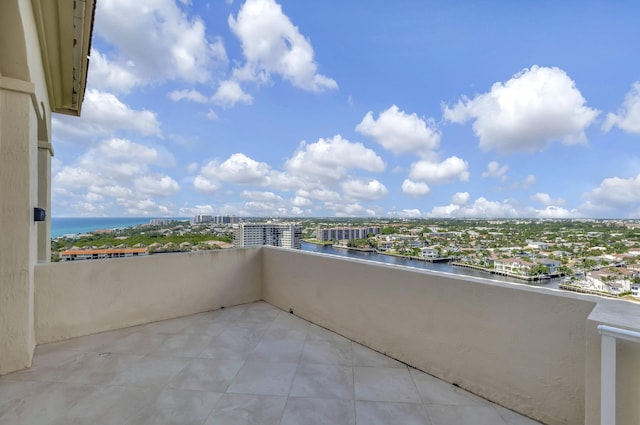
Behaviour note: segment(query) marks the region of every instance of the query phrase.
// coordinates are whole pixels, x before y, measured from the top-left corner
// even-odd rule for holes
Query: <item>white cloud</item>
[[[314,61],[314,52],[310,42],[300,33],[298,29],[282,11],[282,7],[273,0],[246,0],[235,19],[231,14],[227,20],[231,30],[240,40],[246,64],[234,74],[236,78],[260,82],[268,81],[271,74],[279,75],[296,87],[306,90],[318,92],[328,89],[337,89],[337,83],[332,79],[317,73],[317,65]]]
[[[617,114],[611,113],[607,114],[607,117],[603,126],[603,131],[609,131],[614,125],[618,127],[622,130],[631,133],[640,133],[640,81],[634,83],[631,89],[626,95],[623,103]]]
[[[253,98],[250,94],[245,93],[237,82],[232,80],[227,80],[221,82],[216,92],[212,97],[211,100],[218,105],[226,108],[235,106],[236,103],[252,104]]]
[[[565,200],[562,198],[552,199],[550,195],[546,193],[538,192],[530,197],[531,200],[538,202],[544,206],[548,207],[550,206],[554,206],[556,207],[565,205]]]
[[[302,197],[320,201],[333,203],[338,202],[342,199],[339,193],[328,189],[323,188],[321,189],[315,189],[309,190],[301,189],[296,192],[296,195]]]
[[[487,171],[482,173],[482,177],[501,177],[505,175],[508,170],[508,165],[501,166],[497,161],[492,161],[487,165]]]
[[[208,41],[205,25],[199,17],[189,17],[186,13],[186,7],[180,7],[172,0],[102,0],[97,2],[95,34],[109,43],[117,49],[118,55],[114,60],[118,67],[127,69],[136,76],[136,81],[147,83],[169,79],[179,79],[194,83],[205,83],[211,78],[211,70],[218,65],[226,65],[227,57],[221,39],[217,38],[212,42]]]
[[[138,192],[150,196],[159,196],[164,197],[173,195],[180,191],[180,186],[175,180],[168,176],[154,176],[146,175],[135,180],[135,187]]]
[[[220,189],[220,184],[216,181],[212,179],[199,175],[194,178],[193,184],[195,189],[200,192],[209,194],[215,192]]]
[[[291,204],[296,207],[304,207],[312,205],[312,201],[309,199],[305,197],[297,195],[291,200]]]
[[[421,218],[423,214],[422,213],[419,209],[404,209],[400,211],[398,211],[394,210],[389,212],[387,215],[392,217],[407,218]]]
[[[452,156],[439,163],[426,160],[422,160],[412,163],[409,178],[415,181],[422,181],[430,183],[442,183],[451,182],[456,180],[465,181],[469,180],[468,163],[460,158]]]
[[[88,82],[88,86],[92,88],[107,91],[114,91],[123,93],[127,93],[135,86],[141,83],[140,79],[135,74],[132,64],[113,62],[109,61],[106,56],[96,49],[92,49],[91,54],[90,71],[87,76]]]
[[[217,174],[219,178],[225,181],[238,184],[245,184],[264,185],[267,183],[266,178],[270,170],[269,164],[256,161],[241,153],[236,153],[232,155],[217,168]]]
[[[440,140],[440,133],[437,129],[433,119],[423,120],[414,113],[410,115],[398,109],[397,105],[392,105],[390,108],[380,113],[377,120],[373,118],[373,112],[369,111],[362,120],[355,128],[359,133],[373,137],[378,143],[395,154],[408,154],[425,155],[438,148]]]
[[[196,205],[193,207],[182,207],[179,211],[179,215],[182,216],[194,217],[198,215],[214,215],[215,213],[214,207],[208,204],[203,205]]]
[[[175,215],[175,212],[171,206],[160,204],[149,198],[136,199],[128,200],[122,200],[119,204],[125,209],[126,215],[135,216],[168,216]]]
[[[549,205],[541,210],[537,210],[537,218],[554,219],[561,219],[574,218],[578,217],[576,210],[570,211],[566,209],[562,208],[558,206]]]
[[[308,144],[303,141],[292,157],[286,161],[285,168],[290,172],[299,176],[311,177],[324,182],[337,181],[344,178],[350,169],[358,169],[375,172],[383,171],[385,167],[383,160],[372,150],[367,148],[362,143],[352,143],[338,135],[330,139],[321,138],[315,143]]]
[[[550,142],[557,141],[569,145],[586,142],[585,130],[590,126],[600,112],[585,105],[586,101],[567,74],[562,69],[534,66],[530,69],[525,69],[505,83],[498,82],[493,85],[490,91],[471,99],[464,98],[451,108],[444,107],[444,118],[452,122],[463,123],[470,119],[474,119],[473,130],[480,140],[480,148],[484,150],[495,150],[502,153],[525,152],[535,152],[544,149]]]
[[[521,213],[518,209],[512,202],[507,200],[502,202],[490,201],[483,197],[479,197],[473,204],[465,206],[461,205],[451,204],[447,206],[440,206],[434,207],[428,215],[429,217],[444,218],[509,218],[520,217]]]
[[[109,136],[119,132],[135,133],[145,136],[161,136],[160,124],[157,119],[156,114],[147,110],[134,110],[123,103],[113,94],[91,89],[86,92],[81,118],[58,115],[52,118],[52,128],[56,139],[64,141],[84,142],[88,139]]]
[[[89,148],[72,163],[59,165],[52,179],[54,190],[52,196],[53,209],[67,206],[67,214],[94,215],[102,215],[103,213],[127,215],[154,213],[165,215],[173,211],[168,205],[156,203],[151,197],[165,197],[177,194],[180,190],[180,186],[172,177],[156,172],[158,168],[173,167],[176,161],[171,154],[162,148],[152,147],[124,139],[113,138],[101,142]],[[88,208],[88,204],[92,204],[93,208]]]
[[[204,103],[208,102],[208,98],[198,91],[193,89],[186,89],[182,90],[171,91],[168,95],[170,99],[177,102],[184,99],[195,102],[200,103]]]
[[[348,204],[342,203],[337,204],[327,202],[324,207],[329,210],[334,212],[335,216],[340,217],[354,217],[356,216],[369,217],[378,215],[375,210],[363,206],[357,202]]]
[[[638,211],[640,203],[640,173],[634,177],[627,178],[613,177],[607,178],[602,181],[598,187],[582,195],[587,201],[587,203],[579,207],[579,211],[592,212],[608,212],[613,210],[617,210],[625,213],[630,217]]]
[[[452,201],[451,199],[452,204],[459,206],[462,206],[467,205],[470,199],[470,194],[467,192],[456,192],[452,197]]]
[[[418,197],[423,196],[429,194],[431,190],[429,186],[425,183],[421,182],[415,182],[409,179],[405,179],[402,185],[402,191],[406,194],[411,196]]]
[[[342,185],[343,192],[346,198],[350,198],[364,200],[377,200],[387,195],[388,191],[386,187],[376,179],[365,181],[358,179],[346,180]]]
[[[253,201],[268,202],[279,202],[283,201],[283,198],[270,191],[243,191],[241,196],[246,199]]]

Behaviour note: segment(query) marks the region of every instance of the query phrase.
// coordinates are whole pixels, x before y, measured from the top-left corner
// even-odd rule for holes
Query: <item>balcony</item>
[[[283,249],[266,248],[154,256],[140,258],[37,265],[35,269],[34,325],[37,347],[32,367],[0,377],[0,422],[56,425],[79,423],[155,424],[159,423],[202,424],[233,423],[287,424],[340,423],[354,424],[401,423],[440,424],[600,424],[600,323],[636,331],[640,322],[639,305],[531,287],[499,283]],[[637,423],[640,418],[640,348],[624,341],[617,344],[617,423]]]

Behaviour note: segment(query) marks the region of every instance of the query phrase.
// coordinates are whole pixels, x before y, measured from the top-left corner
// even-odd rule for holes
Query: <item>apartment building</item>
[[[234,242],[237,247],[253,247],[266,245],[284,247],[294,249],[301,249],[302,233],[302,227],[300,224],[288,223],[241,223],[235,228],[234,237]]]
[[[316,227],[316,239],[321,241],[342,240],[363,239],[367,238],[370,234],[377,235],[381,232],[381,227],[346,227],[326,228]]]
[[[62,251],[60,254],[61,261],[70,261],[85,260],[98,259],[119,258],[143,256],[149,255],[147,248],[109,248],[107,249],[92,249],[72,250]]]

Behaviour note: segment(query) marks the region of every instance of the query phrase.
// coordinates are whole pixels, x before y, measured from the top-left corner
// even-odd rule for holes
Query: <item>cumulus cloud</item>
[[[239,103],[251,104],[254,98],[249,94],[245,93],[237,82],[232,80],[227,80],[221,82],[216,92],[211,99],[214,103],[222,107],[232,107]]]
[[[334,212],[335,216],[340,217],[369,217],[378,215],[374,209],[366,207],[357,202],[351,203],[338,203],[340,204],[326,202],[324,206],[327,209]]]
[[[410,179],[405,179],[402,185],[402,190],[405,194],[416,197],[423,196],[429,194],[431,190],[429,186],[425,183],[421,182],[415,182]]]
[[[481,196],[472,203],[474,204],[466,205],[460,205],[452,204],[445,206],[437,206],[433,208],[431,212],[427,214],[429,217],[440,218],[511,218],[520,217],[521,215],[516,206],[511,201],[507,200],[501,202],[495,201],[491,201]]]
[[[199,175],[194,178],[193,183],[194,188],[198,191],[204,193],[210,194],[215,192],[220,189],[220,184],[216,180]]]
[[[181,190],[176,180],[166,174],[156,171],[160,168],[172,168],[175,164],[175,160],[171,154],[162,148],[148,146],[125,139],[113,138],[101,142],[91,147],[72,163],[59,165],[52,178],[54,190],[52,197],[54,208],[60,206],[72,206],[66,213],[98,215],[108,210],[112,214],[130,215],[138,212],[142,215],[171,213],[174,211],[168,202],[161,204],[152,198],[173,196]],[[87,203],[94,204],[94,208],[88,208]]]
[[[159,175],[145,175],[135,180],[135,187],[138,192],[150,196],[156,196],[165,197],[173,195],[180,191],[180,185],[172,178],[166,175],[163,176]]]
[[[81,118],[58,115],[52,118],[52,128],[57,140],[73,142],[86,142],[87,138],[98,138],[122,132],[147,136],[161,136],[160,124],[155,113],[147,110],[134,110],[123,103],[113,94],[91,89],[86,92]]]
[[[586,101],[569,76],[562,69],[533,66],[515,75],[506,83],[498,82],[493,85],[490,91],[472,99],[464,98],[452,107],[444,106],[444,119],[456,123],[463,123],[473,118],[473,129],[480,141],[480,148],[486,151],[495,150],[502,153],[525,152],[534,152],[542,150],[550,143],[556,141],[569,145],[586,142],[585,130],[590,126],[600,112],[586,106]]]
[[[345,181],[342,185],[343,192],[346,198],[352,198],[362,200],[377,200],[387,195],[388,190],[382,183],[375,179],[367,181],[357,179]]]
[[[634,83],[631,89],[626,95],[623,103],[617,114],[609,113],[603,125],[603,130],[608,131],[614,126],[616,126],[622,130],[631,133],[640,133],[640,81]]]
[[[359,133],[373,137],[378,143],[395,154],[408,154],[425,155],[438,148],[440,140],[440,133],[437,129],[433,119],[426,120],[418,117],[415,113],[408,114],[400,110],[395,104],[384,111],[375,120],[372,110],[368,112],[359,124],[355,128]]]
[[[589,212],[609,212],[615,210],[625,212],[629,217],[638,212],[640,203],[640,173],[634,177],[627,178],[613,177],[607,178],[602,181],[599,186],[583,195],[588,202],[578,208],[582,211]]]
[[[283,198],[270,191],[243,191],[241,196],[246,199],[253,201],[266,202],[276,202],[283,201]]]
[[[184,99],[198,103],[204,103],[208,102],[208,98],[198,91],[193,89],[186,89],[180,90],[173,91],[168,94],[169,98],[174,101],[179,101]]]
[[[246,184],[263,185],[266,183],[265,178],[268,174],[270,169],[269,165],[265,163],[256,161],[241,153],[236,153],[232,155],[217,168],[217,174],[221,180],[238,184]]]
[[[422,160],[412,163],[409,178],[415,181],[423,181],[429,183],[445,183],[458,180],[463,181],[468,181],[470,174],[468,171],[468,163],[460,158],[452,156],[439,163],[426,160]]]
[[[467,205],[470,199],[470,194],[467,192],[456,192],[452,197],[452,201],[451,199],[452,204],[459,206],[462,206]]]
[[[509,167],[506,165],[501,166],[497,161],[491,161],[488,165],[486,171],[482,173],[482,177],[501,177],[505,175]]]
[[[538,202],[544,206],[562,206],[565,204],[565,200],[562,198],[553,199],[550,195],[546,193],[538,192],[530,197],[531,200]]]
[[[342,199],[338,192],[324,188],[314,189],[308,190],[304,189],[300,189],[295,193],[299,197],[307,198],[324,202],[329,202],[333,203],[338,202]]]
[[[528,189],[536,183],[537,179],[535,175],[531,174],[530,174],[528,175],[527,176],[522,183],[522,188],[526,190],[527,189]]]
[[[102,0],[97,3],[95,30],[96,35],[115,47],[119,55],[112,59],[114,69],[125,69],[134,76],[135,82],[148,82],[178,79],[193,83],[206,83],[211,77],[211,72],[217,65],[227,65],[227,56],[221,39],[216,37],[212,43],[208,39],[204,22],[198,17],[189,17],[186,12],[186,7],[178,7],[174,0]]]
[[[91,49],[91,70],[88,74],[87,78],[89,87],[105,91],[113,91],[123,93],[127,93],[135,86],[141,83],[139,77],[135,74],[135,70],[131,64],[114,62],[109,61],[106,56],[96,49]]]
[[[558,206],[549,205],[541,210],[537,210],[537,218],[552,219],[562,219],[575,218],[579,216],[575,210],[570,211],[566,209],[562,208]]]
[[[332,79],[318,73],[316,64],[314,60],[314,51],[308,39],[301,34],[299,30],[283,12],[281,6],[273,0],[247,0],[242,6],[236,17],[229,15],[228,22],[231,30],[240,40],[246,62],[242,68],[236,70],[234,74],[235,78],[260,82],[268,81],[273,73],[286,80],[296,87],[306,90],[317,92],[329,89],[337,89],[337,83]]]
[[[407,218],[421,218],[423,214],[422,213],[419,209],[404,209],[400,211],[394,210],[390,211],[387,215],[392,217]]]
[[[286,170],[296,175],[311,177],[324,182],[337,181],[345,177],[350,170],[358,169],[375,172],[383,171],[385,167],[383,160],[372,150],[367,148],[362,143],[353,143],[343,138],[339,134],[330,139],[321,138],[315,143],[308,144],[303,141],[292,157],[286,161],[285,166]]]

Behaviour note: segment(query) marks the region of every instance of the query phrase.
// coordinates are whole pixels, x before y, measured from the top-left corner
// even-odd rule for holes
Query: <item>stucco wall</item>
[[[580,424],[585,422],[585,368],[586,364],[585,337],[588,317],[595,304],[593,298],[518,285],[482,283],[469,279],[364,262],[334,258],[310,253],[272,248],[263,248],[264,287],[263,296],[266,301],[320,325],[500,404],[548,424]]]
[[[40,264],[35,267],[35,333],[38,344],[114,329],[193,314],[228,306],[260,300],[262,284],[262,256],[258,248],[197,253],[154,255],[145,257],[104,260],[88,260],[69,263]]]

